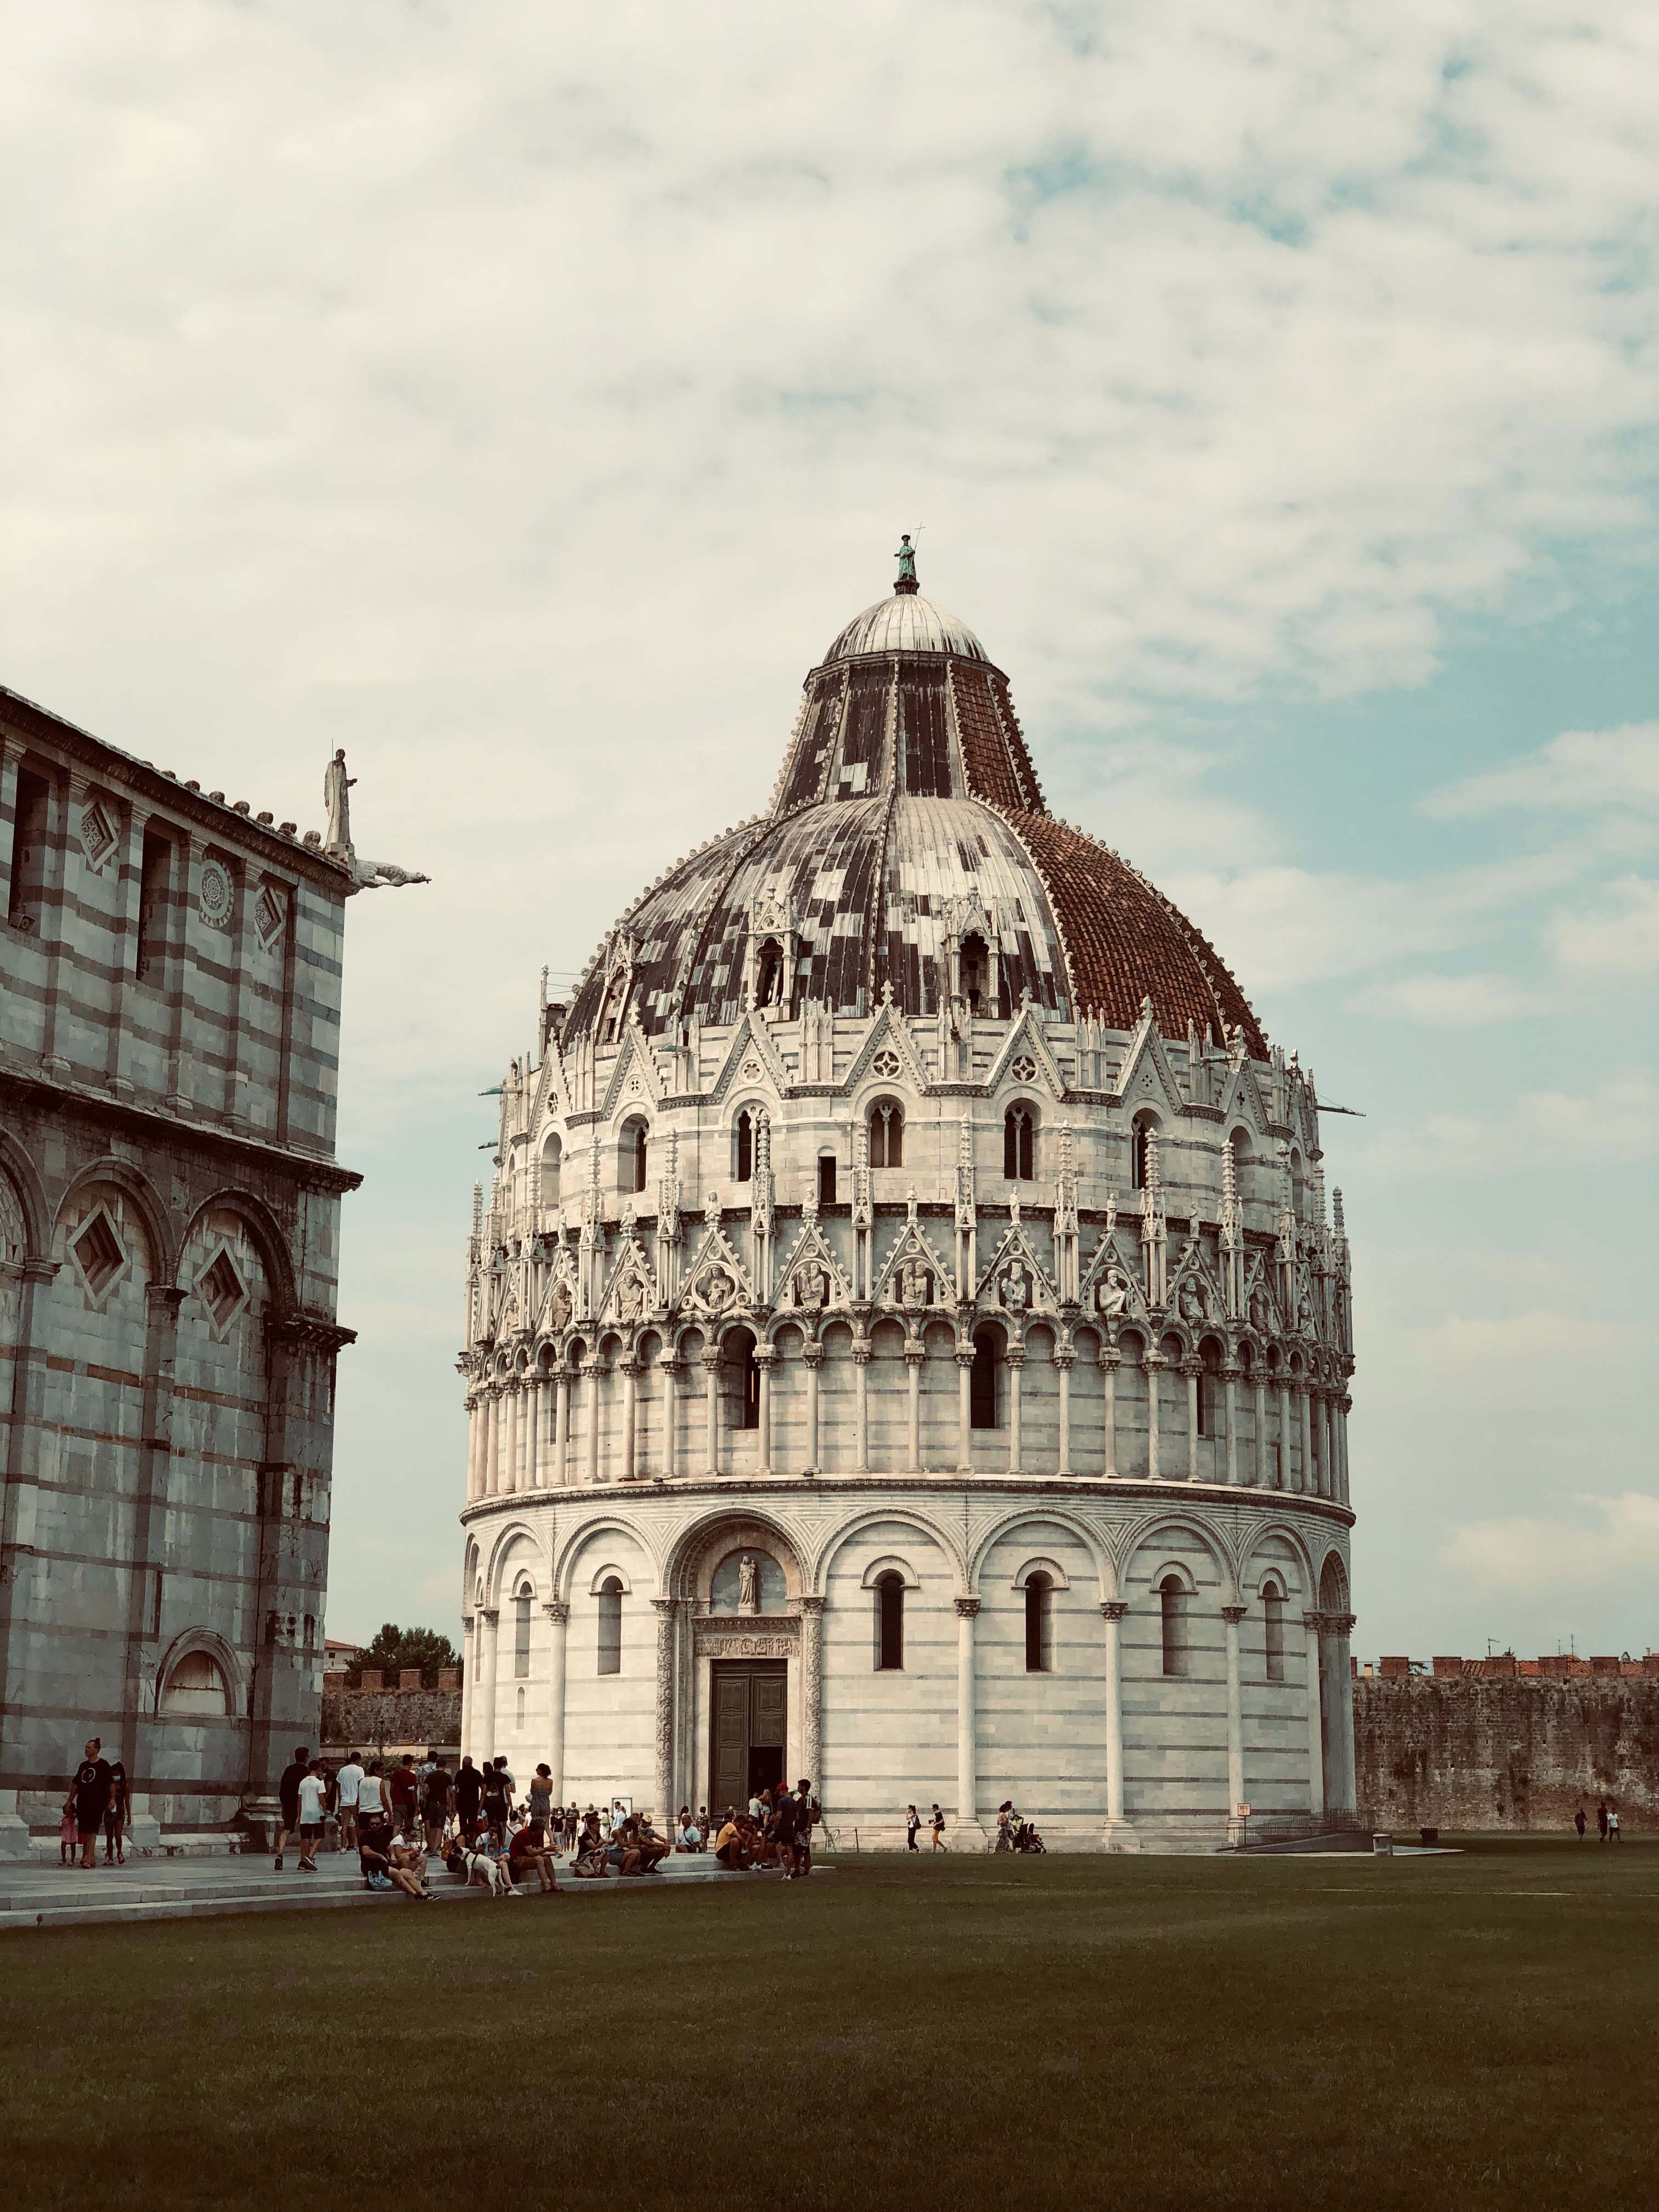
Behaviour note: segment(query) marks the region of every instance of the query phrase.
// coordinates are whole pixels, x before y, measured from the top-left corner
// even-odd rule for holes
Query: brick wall
[[[460,1741],[461,1698],[459,1690],[350,1690],[325,1686],[322,1701],[321,1747],[331,1755],[353,1747],[366,1750],[388,1745],[455,1747]]]
[[[1353,1682],[1358,1800],[1362,1819],[1382,1826],[1565,1831],[1581,1800],[1593,1822],[1598,1797],[1616,1807],[1626,1828],[1659,1830],[1659,1675],[1635,1662],[1566,1675],[1521,1671],[1540,1663],[1510,1660],[1502,1672],[1493,1663],[1436,1661],[1434,1674],[1361,1676]]]

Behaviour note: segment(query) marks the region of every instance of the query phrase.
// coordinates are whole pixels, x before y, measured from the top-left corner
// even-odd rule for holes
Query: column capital
[[[1223,1605],[1220,1609],[1224,1621],[1235,1626],[1245,1618],[1249,1607],[1242,1604]]]
[[[797,1601],[801,1615],[806,1617],[822,1614],[825,1605],[825,1597],[822,1595],[803,1594]]]
[[[1102,1601],[1100,1610],[1104,1619],[1114,1623],[1121,1622],[1126,1616],[1129,1609],[1127,1602],[1121,1600]]]
[[[548,1620],[555,1626],[563,1626],[568,1623],[571,1605],[566,1601],[554,1601],[545,1603],[543,1609]]]
[[[1303,1613],[1303,1624],[1305,1630],[1311,1633],[1322,1633],[1327,1625],[1327,1616],[1318,1611],[1310,1610]]]
[[[826,1357],[825,1348],[821,1342],[807,1341],[802,1346],[801,1355],[802,1363],[809,1368],[821,1367]]]
[[[717,1346],[706,1344],[699,1357],[703,1367],[711,1373],[717,1370],[722,1365],[722,1356]]]
[[[500,1610],[498,1607],[482,1606],[476,1608],[475,1617],[477,1621],[493,1628],[498,1624]]]
[[[981,1608],[981,1601],[976,1596],[957,1596],[954,1601],[957,1617],[960,1620],[972,1620],[976,1617]]]
[[[1355,1625],[1357,1616],[1352,1613],[1328,1613],[1323,1617],[1327,1632],[1345,1637],[1350,1635]]]
[[[677,1596],[653,1596],[650,1601],[659,1615],[671,1616],[679,1609],[681,1600]]]
[[[1155,1349],[1150,1348],[1145,1352],[1141,1364],[1144,1370],[1150,1375],[1162,1370],[1168,1364],[1162,1353]]]
[[[955,1350],[952,1356],[960,1368],[971,1369],[976,1356],[972,1346],[965,1348],[959,1346]]]

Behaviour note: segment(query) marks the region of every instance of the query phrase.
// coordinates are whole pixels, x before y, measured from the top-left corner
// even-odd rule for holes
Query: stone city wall
[[[1659,1830],[1659,1655],[1642,1661],[1495,1658],[1481,1662],[1437,1657],[1432,1674],[1412,1672],[1408,1660],[1383,1660],[1380,1674],[1359,1675],[1353,1683],[1358,1802],[1362,1820],[1381,1827],[1542,1831],[1567,1829],[1581,1801],[1593,1823],[1598,1798],[1616,1808],[1626,1828]]]
[[[446,1669],[440,1674],[440,1688],[427,1690],[420,1686],[418,1670],[406,1670],[416,1678],[398,1688],[381,1687],[379,1676],[359,1690],[347,1690],[341,1677],[326,1676],[322,1702],[321,1747],[330,1757],[353,1747],[368,1752],[395,1747],[453,1750],[461,1741],[461,1697],[457,1670]]]

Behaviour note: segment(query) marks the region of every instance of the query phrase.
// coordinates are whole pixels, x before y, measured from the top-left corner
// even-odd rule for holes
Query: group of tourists
[[[1600,1839],[1603,1844],[1620,1840],[1620,1816],[1616,1809],[1611,1808],[1603,1798],[1598,1803],[1595,1817]],[[1588,1826],[1586,1814],[1582,1802],[1575,1813],[1573,1825],[1578,1842],[1584,1839]]]
[[[274,1870],[283,1871],[288,1845],[297,1843],[300,1870],[318,1871],[319,1849],[356,1850],[364,1881],[370,1888],[400,1889],[412,1898],[428,1898],[428,1863],[439,1858],[462,1879],[470,1881],[479,1860],[495,1863],[503,1870],[507,1892],[533,1875],[544,1894],[556,1893],[556,1862],[568,1856],[574,1879],[649,1876],[675,1851],[709,1850],[727,1870],[775,1869],[790,1879],[811,1873],[811,1827],[823,1817],[810,1782],[804,1778],[792,1793],[780,1784],[753,1794],[745,1809],[727,1808],[723,1822],[683,1805],[669,1837],[620,1797],[602,1807],[554,1804],[550,1768],[539,1763],[522,1794],[503,1754],[477,1764],[467,1754],[453,1770],[443,1756],[419,1762],[408,1753],[392,1764],[352,1753],[336,1770],[301,1746],[281,1777]]]

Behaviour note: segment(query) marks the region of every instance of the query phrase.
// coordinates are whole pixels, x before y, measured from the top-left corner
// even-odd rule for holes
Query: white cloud
[[[1614,1497],[1577,1492],[1570,1502],[1578,1510],[1571,1516],[1511,1516],[1455,1527],[1439,1551],[1439,1559],[1486,1589],[1529,1596],[1559,1595],[1569,1590],[1605,1593],[1607,1586],[1633,1577],[1650,1577],[1659,1567],[1659,1497],[1629,1490]]]
[[[1486,1177],[1522,1171],[1560,1174],[1575,1158],[1598,1171],[1647,1159],[1659,1153],[1659,1081],[1640,1073],[1611,1079],[1592,1092],[1538,1091],[1521,1095],[1504,1114],[1492,1115],[1427,1115],[1419,1126],[1378,1141],[1364,1155],[1366,1167],[1377,1176]]]
[[[1423,974],[1398,979],[1364,992],[1353,1002],[1360,1010],[1410,1020],[1429,1026],[1459,1030],[1509,1021],[1547,1012],[1556,1003],[1545,994],[1499,974],[1443,975]]]
[[[1599,911],[1559,911],[1550,921],[1546,934],[1550,951],[1559,968],[1576,975],[1600,972],[1613,975],[1641,975],[1659,969],[1659,884],[1635,877],[1622,877],[1607,886],[1608,902]]]
[[[1569,811],[1608,807],[1652,809],[1659,806],[1659,722],[1644,722],[1604,731],[1576,731],[1561,733],[1533,753],[1495,770],[1468,777],[1429,794],[1421,804],[1427,813],[1444,818],[1485,814],[1508,807]]]

